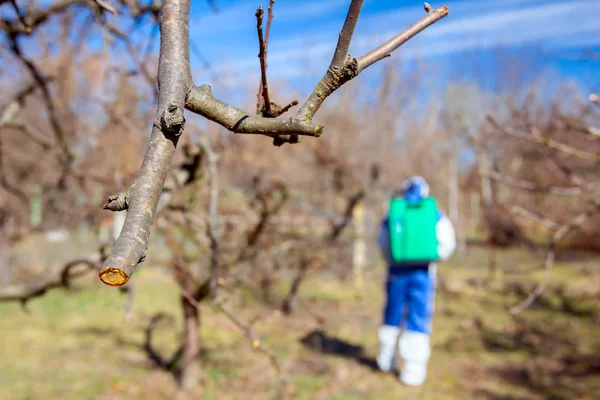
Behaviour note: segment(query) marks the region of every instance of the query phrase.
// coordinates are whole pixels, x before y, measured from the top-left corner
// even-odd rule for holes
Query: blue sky
[[[391,59],[387,59],[366,70],[358,79],[366,85],[377,84],[383,63],[398,63],[404,72],[418,65],[426,65],[430,82],[424,99],[443,90],[447,85],[458,80],[477,83],[491,91],[503,90],[506,83],[498,80],[496,71],[500,54],[504,65],[519,71],[521,84],[525,85],[542,76],[547,77],[549,86],[556,86],[561,82],[574,81],[583,92],[600,91],[600,61],[583,61],[576,58],[586,50],[596,50],[600,56],[600,0],[451,0],[446,2],[429,1],[434,8],[448,3],[449,16],[430,27],[396,51]],[[248,97],[257,89],[259,75],[258,48],[254,13],[259,4],[268,6],[268,0],[215,0],[221,11],[213,14],[205,0],[193,0],[189,33],[195,47],[201,51],[203,57],[192,55],[195,83],[211,83],[218,95],[231,99],[232,93],[246,93]],[[284,83],[286,87],[305,94],[312,89],[329,64],[350,0],[276,0],[275,13],[269,49],[269,78],[271,83]],[[350,51],[353,56],[360,56],[377,46],[424,15],[422,0],[365,0]],[[136,41],[147,42],[151,28],[145,23],[133,36]],[[91,36],[92,41],[99,42],[101,34]],[[155,40],[153,53],[157,55],[159,43]],[[2,13],[11,13],[10,7],[2,7]],[[82,25],[87,17],[83,14],[79,16]],[[210,70],[203,67],[206,59],[210,65]],[[49,0],[41,0],[40,4],[47,4]]]
[[[600,0],[456,0],[443,3],[429,1],[434,8],[448,3],[450,15],[420,34],[395,52],[393,58],[404,63],[419,60],[435,67],[439,81],[447,82],[459,76],[467,77],[470,63],[493,64],[499,46],[505,54],[527,65],[526,72],[532,79],[543,70],[551,70],[556,79],[574,80],[581,85],[583,90],[594,90],[600,82],[597,72],[600,62],[582,61],[576,59],[582,51],[590,49],[600,50]],[[269,50],[269,75],[272,80],[284,81],[304,93],[322,75],[331,59],[339,30],[343,23],[349,0],[277,0]],[[268,0],[216,0],[221,10],[216,14],[212,13],[204,1],[197,0],[193,3],[190,34],[192,39],[212,66],[212,70],[221,72],[221,84],[238,88],[249,83],[255,87],[258,81],[258,68],[255,10],[259,4],[268,6]],[[360,56],[411,24],[424,14],[422,1],[404,0],[366,0],[351,48],[351,55]],[[193,59],[195,81],[211,82],[211,73],[202,70],[200,59]],[[379,76],[379,66],[374,66],[358,78],[368,82]]]

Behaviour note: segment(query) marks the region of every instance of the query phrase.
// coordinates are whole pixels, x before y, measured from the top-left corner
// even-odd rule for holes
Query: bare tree
[[[544,275],[534,291],[521,303],[511,308],[511,313],[516,314],[531,306],[547,287],[557,250],[567,237],[578,231],[592,220],[600,211],[600,203],[598,199],[598,182],[597,169],[599,152],[595,134],[598,128],[586,122],[593,110],[589,107],[581,107],[579,113],[566,114],[560,111],[559,103],[555,103],[548,108],[548,115],[543,119],[534,117],[535,112],[529,113],[527,109],[512,110],[509,122],[501,123],[489,115],[488,121],[494,129],[506,138],[528,144],[535,151],[543,155],[541,163],[537,158],[533,161],[546,166],[544,177],[546,182],[540,183],[531,180],[512,177],[509,173],[500,171],[490,171],[488,177],[500,183],[527,193],[536,193],[561,198],[569,197],[580,199],[581,206],[573,211],[557,206],[561,203],[551,202],[554,213],[549,209],[544,213],[551,215],[537,215],[517,206],[515,211],[547,227],[551,234],[544,266]],[[514,161],[524,156],[514,151],[509,161]],[[597,96],[592,94],[589,100],[597,106]],[[553,175],[548,174],[549,168],[557,172]],[[522,147],[522,154],[527,154]]]

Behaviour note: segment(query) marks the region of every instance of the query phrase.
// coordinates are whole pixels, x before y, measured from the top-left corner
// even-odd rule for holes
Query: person
[[[388,266],[388,272],[386,288],[387,296],[382,325],[379,330],[380,350],[376,361],[381,371],[388,372],[395,368],[397,350],[403,363],[399,377],[400,381],[406,385],[417,386],[422,385],[426,379],[430,350],[431,321],[434,309],[434,299],[436,284],[436,261],[444,261],[451,257],[456,247],[455,231],[452,222],[437,207],[435,198],[429,196],[429,186],[423,177],[416,176],[404,181],[402,190],[392,196],[389,213],[382,223],[377,240]]]

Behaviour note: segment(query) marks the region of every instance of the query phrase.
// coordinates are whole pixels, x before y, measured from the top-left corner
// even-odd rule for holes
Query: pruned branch
[[[129,190],[129,204],[127,216],[123,228],[110,256],[105,262],[99,276],[104,283],[114,286],[120,286],[128,281],[136,266],[145,255],[152,225],[160,196],[179,137],[183,132],[185,119],[183,114],[187,95],[191,84],[191,74],[189,62],[189,0],[167,0],[162,9],[160,18],[161,40],[158,72],[159,92],[159,99],[149,146],[137,178]]]

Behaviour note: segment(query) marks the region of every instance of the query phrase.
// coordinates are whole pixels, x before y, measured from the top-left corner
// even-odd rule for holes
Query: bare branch
[[[21,11],[16,2],[16,0],[10,0],[14,10],[18,17],[20,22],[22,23],[25,28],[26,33],[30,33],[32,30]]]
[[[273,12],[273,8],[275,1],[276,0],[270,0],[268,8],[267,27],[266,26],[265,39],[265,46],[268,51],[268,48],[270,33],[272,22],[274,16]]]
[[[323,126],[319,125],[315,126],[300,120],[293,118],[269,118],[250,115],[244,111],[229,105],[218,100],[213,97],[210,86],[206,85],[198,87],[193,87],[189,93],[186,102],[186,108],[191,111],[219,124],[229,130],[235,133],[252,134],[259,134],[276,137],[282,134],[292,134],[319,137],[323,131]]]
[[[431,12],[414,24],[381,46],[358,59],[352,57],[347,54],[348,49],[360,10],[363,2],[354,0],[351,4],[345,23],[340,35],[333,59],[327,71],[298,112],[298,117],[305,121],[310,122],[327,97],[344,84],[358,75],[362,71],[376,62],[388,56],[399,47],[424,29],[448,15],[448,7],[444,6]]]
[[[0,123],[0,128],[5,128],[12,129],[20,131],[34,143],[46,150],[52,149],[52,144],[43,139],[38,138],[33,132],[32,128],[28,125],[24,123],[18,122],[8,122],[4,124]]]
[[[562,225],[554,234],[552,238],[544,265],[544,276],[532,293],[521,303],[511,308],[510,312],[514,315],[519,313],[531,306],[536,299],[543,293],[549,281],[550,277],[551,269],[553,265],[555,257],[556,247],[559,242],[570,233],[580,229],[583,224],[593,216],[600,212],[600,200],[595,200],[593,204],[585,211],[579,214],[567,223]]]
[[[533,132],[529,135],[517,132],[517,131],[511,128],[501,126],[493,117],[489,116],[486,118],[493,126],[501,132],[507,135],[527,142],[539,144],[546,147],[589,162],[600,163],[600,153],[594,153],[583,151],[556,141],[552,139],[542,136],[540,132]]]
[[[161,41],[158,73],[159,89],[159,100],[149,146],[136,181],[131,186],[128,199],[129,205],[127,216],[121,233],[99,276],[104,283],[114,286],[120,286],[128,281],[136,266],[144,256],[159,199],[179,137],[183,133],[185,100],[191,84],[191,73],[189,63],[189,0],[166,0],[160,15]]]
[[[596,126],[587,125],[583,123],[572,118],[563,117],[562,119],[566,126],[575,131],[581,132],[581,133],[592,136],[593,139],[600,139],[600,128],[594,127]]]
[[[261,75],[260,86],[258,96],[258,111],[262,112],[266,115],[270,115],[271,111],[271,102],[268,91],[267,74],[266,75],[267,65],[267,48],[266,41],[263,36],[263,21],[264,11],[261,5],[259,6],[256,12],[257,26],[257,30],[259,42],[259,52],[258,56],[260,61]]]
[[[39,25],[47,21],[53,14],[57,14],[63,12],[71,6],[75,4],[90,5],[90,0],[61,0],[52,4],[47,10],[35,9],[31,11],[21,19],[17,21],[8,21],[0,18],[0,29],[6,32],[9,36],[14,37],[21,34],[28,34]]]
[[[363,4],[363,0],[352,0],[350,4],[344,24],[341,31],[340,31],[338,40],[334,54],[330,66],[332,68],[341,70],[344,67],[349,48],[353,35]]]
[[[215,299],[214,306],[220,311],[241,330],[251,343],[253,348],[262,353],[268,358],[270,363],[276,374],[277,383],[277,394],[276,398],[281,398],[285,382],[282,375],[282,370],[274,352],[265,345],[253,332],[249,325],[245,323],[236,316],[234,312],[229,309],[225,304],[224,292],[220,290],[220,296]],[[190,293],[182,289],[182,294],[192,305],[198,309],[200,309],[200,305]]]
[[[64,174],[70,171],[74,158],[68,145],[66,135],[62,125],[59,120],[58,111],[48,85],[48,81],[43,75],[34,63],[23,55],[21,48],[16,38],[12,36],[11,41],[11,47],[16,56],[24,65],[42,92],[42,96],[49,114],[50,124],[59,147],[64,157],[63,162]]]
[[[392,52],[416,35],[431,25],[440,20],[448,15],[448,7],[444,5],[436,10],[427,12],[426,16],[422,18],[408,28],[377,48],[366,54],[358,59],[358,73],[362,72],[362,71],[378,61],[390,56]]]
[[[518,214],[524,217],[539,223],[552,230],[556,230],[559,229],[560,225],[551,220],[517,205],[515,205],[510,208],[511,213]]]
[[[24,303],[33,298],[43,295],[48,290],[59,287],[68,287],[71,280],[81,275],[91,269],[95,269],[99,266],[96,262],[85,259],[78,259],[70,262],[64,265],[61,269],[50,275],[42,278],[34,282],[16,283],[0,286],[0,301],[20,301]],[[87,267],[84,271],[72,272],[76,267],[82,265]]]
[[[110,5],[110,4],[103,0],[94,0],[98,5],[101,8],[113,14],[117,14],[117,12],[115,8]]]
[[[581,195],[583,191],[581,187],[577,186],[568,187],[564,187],[549,185],[540,185],[534,182],[515,179],[511,177],[503,175],[495,171],[489,171],[488,177],[505,184],[522,189],[534,192],[567,196],[577,196]]]

